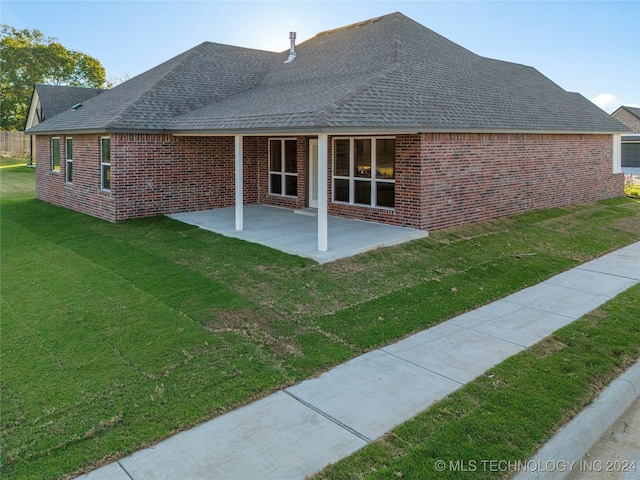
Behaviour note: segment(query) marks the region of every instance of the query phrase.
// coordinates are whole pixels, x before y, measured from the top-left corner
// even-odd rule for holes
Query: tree
[[[0,130],[20,130],[24,128],[34,84],[49,84],[99,88],[105,84],[105,70],[99,61],[92,57],[83,53],[67,49],[54,38],[46,37],[37,29],[19,29],[3,24],[0,33]]]

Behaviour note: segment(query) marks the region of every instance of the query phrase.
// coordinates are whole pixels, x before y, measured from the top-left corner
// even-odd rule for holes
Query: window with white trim
[[[54,136],[51,140],[51,150],[50,154],[51,158],[51,171],[60,173],[60,138]]]
[[[73,142],[71,137],[67,137],[65,140],[65,160],[66,158],[65,167],[65,174],[67,183],[72,183],[73,179]]]
[[[297,197],[297,139],[269,139],[269,194],[273,195],[293,197]]]
[[[110,137],[101,137],[101,149],[100,147],[101,154],[101,189],[106,190],[110,190],[110,168],[111,164],[110,145]]]
[[[357,137],[355,138],[335,138],[333,145],[333,202],[384,208],[394,208],[395,204],[395,137]]]

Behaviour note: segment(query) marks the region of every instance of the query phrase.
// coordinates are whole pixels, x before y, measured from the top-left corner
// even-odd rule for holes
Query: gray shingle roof
[[[612,114],[615,114],[618,110],[623,109],[630,113],[639,119],[640,119],[640,108],[627,106],[622,106]]]
[[[161,131],[166,128],[166,122],[172,118],[252,87],[264,76],[269,60],[278,54],[205,42],[119,85],[84,103],[82,108],[65,112],[47,122],[30,129],[29,133],[48,131],[118,131],[125,132],[148,131]]]
[[[567,92],[531,67],[480,57],[399,13],[395,13],[320,34],[296,47],[297,57],[293,62],[284,64],[289,52],[273,53],[209,43],[204,43],[86,102],[84,108],[62,114],[31,131],[77,130],[116,131],[164,131],[176,133],[241,133],[265,131],[322,131],[336,132],[363,129],[422,131],[623,132],[627,129],[582,96]]]
[[[51,118],[79,103],[81,103],[99,94],[105,90],[101,89],[53,85],[46,85],[38,84],[35,87],[41,107],[44,120]]]

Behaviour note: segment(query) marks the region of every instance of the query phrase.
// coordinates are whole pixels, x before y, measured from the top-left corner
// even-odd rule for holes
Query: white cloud
[[[619,107],[623,105],[625,106],[640,108],[640,104],[630,103],[625,103],[617,99],[615,95],[608,93],[599,94],[591,100],[593,103],[610,114],[615,111]]]
[[[620,103],[614,95],[609,93],[601,93],[591,100],[595,104],[599,107],[604,110],[608,113],[611,113],[619,107]]]

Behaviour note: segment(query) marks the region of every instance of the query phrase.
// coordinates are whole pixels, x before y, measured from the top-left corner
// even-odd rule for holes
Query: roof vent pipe
[[[287,60],[283,63],[289,63],[295,59],[296,57],[295,46],[296,32],[290,32],[289,37],[291,41],[289,56]]]

